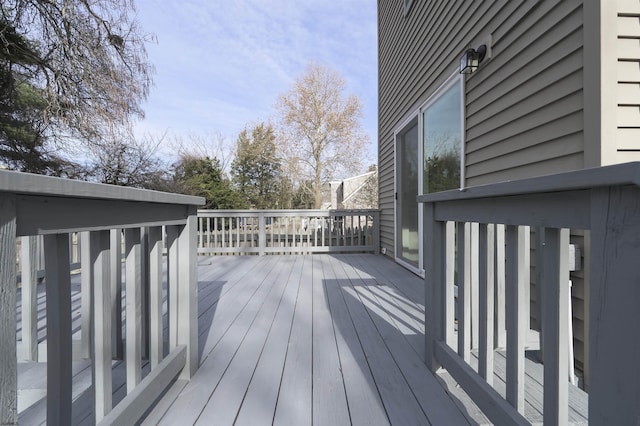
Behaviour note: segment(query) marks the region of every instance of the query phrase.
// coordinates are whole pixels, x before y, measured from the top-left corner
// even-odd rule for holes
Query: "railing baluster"
[[[220,229],[221,239],[221,246],[223,247],[227,247],[226,243],[225,234],[226,230],[225,229],[225,224],[226,220],[223,216],[223,218],[220,218],[221,225]]]
[[[112,410],[112,382],[111,367],[112,355],[111,342],[112,312],[110,268],[110,231],[91,231],[90,238],[92,268],[93,310],[92,361],[92,365],[95,415],[96,423]]]
[[[354,219],[353,213],[351,216],[350,214],[351,230],[351,246],[354,246],[354,224],[353,217]]]
[[[270,230],[269,247],[272,249],[269,251],[273,252],[274,242],[274,235],[275,221],[275,217],[274,217],[270,215],[267,217],[269,218]]]
[[[47,320],[47,424],[71,424],[72,390],[72,349],[71,326],[71,293],[69,247],[69,234],[54,234],[44,236],[46,294],[47,302],[46,316]],[[111,363],[111,353],[109,348],[108,356],[109,360],[109,375]],[[108,286],[104,285],[108,292]]]
[[[141,230],[138,228],[129,228],[125,230],[126,281],[125,279],[126,303],[126,359],[127,393],[131,392],[141,380],[141,338],[142,318],[141,314],[142,310],[142,299],[141,289],[142,285],[141,268]]]
[[[140,230],[140,250],[141,256],[140,260],[141,292],[141,324],[140,328],[141,350],[141,358],[147,360],[150,358],[150,265],[148,253],[149,253],[149,227],[142,227]]]
[[[568,420],[568,343],[568,320],[569,316],[567,303],[569,287],[569,270],[568,265],[569,243],[569,229],[545,228],[545,268],[543,282],[545,286],[543,305],[546,324],[544,337],[544,401],[544,423],[549,425],[558,424],[566,424]]]
[[[471,289],[470,293],[471,299],[471,339],[472,349],[477,349],[479,346],[479,266],[478,262],[479,256],[479,223],[471,223],[470,226],[471,238],[470,242],[471,252],[470,256],[471,266]]]
[[[211,248],[211,218],[207,217],[205,219],[206,223],[207,243],[207,248]]]
[[[496,294],[495,319],[495,345],[497,348],[504,349],[506,345],[505,288],[505,225],[501,224],[495,224],[495,287]]]
[[[470,363],[471,345],[471,312],[470,285],[471,281],[470,274],[470,224],[467,222],[458,222],[457,227],[458,263],[458,343],[458,353],[466,363]]]
[[[121,360],[124,358],[123,348],[122,327],[122,231],[119,229],[112,229],[110,232],[110,254],[111,258],[110,261],[111,271],[110,275],[111,281],[111,316],[114,322],[111,329],[112,335],[112,356],[114,359]]]
[[[149,314],[150,316],[150,353],[151,369],[155,368],[163,359],[163,322],[162,318],[163,314],[163,295],[162,291],[163,283],[162,264],[163,260],[162,253],[162,227],[151,227],[149,230],[149,240],[148,247],[149,255],[150,306]]]
[[[454,346],[455,336],[455,300],[454,296],[455,262],[455,222],[446,222],[445,229],[445,286],[444,293],[445,301],[444,312],[445,342],[450,346]]]
[[[244,219],[240,217],[236,217],[236,242],[235,247],[239,247],[241,246],[240,242],[240,238],[241,228],[242,226],[244,228],[243,232],[245,245],[246,247],[247,235],[247,222],[246,224],[247,219]]]
[[[506,385],[506,400],[524,416],[525,392],[525,347],[527,331],[527,318],[525,317],[528,313],[525,287],[529,285],[529,266],[526,239],[527,228],[522,226],[511,226],[506,226],[506,268],[505,272],[506,276],[505,288],[507,338]]]
[[[214,245],[217,249],[218,245],[218,219],[216,216],[214,219],[213,217],[214,229]]]
[[[478,372],[490,385],[493,384],[494,358],[494,287],[495,283],[494,270],[494,246],[495,242],[494,227],[492,224],[479,224],[479,254],[478,258],[479,280],[479,357]]]
[[[81,248],[81,320],[81,356],[84,358],[90,358],[91,350],[91,343],[93,314],[91,304],[93,290],[92,283],[93,270],[91,249],[90,232],[80,232]]]
[[[178,301],[177,297],[179,276],[179,261],[178,244],[179,226],[167,226],[167,235],[168,257],[167,261],[168,273],[168,293],[167,297],[169,332],[169,346],[170,350],[177,346],[178,336],[177,337],[178,329]]]
[[[37,305],[37,276],[36,257],[38,256],[37,247],[38,236],[21,237],[21,288],[22,310],[22,353],[21,355],[23,359],[31,361],[38,361],[38,331],[37,326],[38,320],[37,316],[38,312]]]
[[[260,212],[258,218],[258,235],[259,255],[265,255],[266,245],[266,221],[264,212]]]
[[[288,235],[289,225],[289,218],[287,215],[286,219],[285,232],[285,246],[287,247],[291,247],[289,243]]]

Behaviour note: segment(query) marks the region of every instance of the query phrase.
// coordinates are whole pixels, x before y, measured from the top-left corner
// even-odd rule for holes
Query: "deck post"
[[[640,419],[640,362],[640,340],[637,335],[640,322],[640,269],[637,264],[640,257],[640,187],[625,186],[592,190],[591,209],[591,240],[590,327],[589,372],[590,376],[589,397],[589,422],[596,425],[615,424],[637,424]]]
[[[37,309],[37,276],[38,236],[29,236],[27,237],[21,237],[21,286],[22,312],[22,350],[21,359],[38,362]]]
[[[45,263],[45,276],[47,307],[46,311],[47,325],[47,424],[62,425],[71,424],[72,392],[72,355],[71,318],[71,292],[69,246],[69,234],[44,235]]]
[[[17,424],[17,361],[15,340],[16,326],[16,252],[16,197],[12,194],[1,194],[0,199],[0,424]]]
[[[445,281],[446,255],[445,250],[446,224],[435,219],[435,204],[425,204],[423,223],[423,236],[425,279],[425,306],[430,307],[425,312],[425,363],[432,372],[436,372],[441,365],[436,358],[436,345],[445,339],[444,333],[443,314],[445,307]]]
[[[181,379],[190,379],[199,367],[198,334],[197,283],[197,272],[196,268],[197,254],[196,240],[197,236],[197,218],[195,208],[192,214],[188,216],[186,225],[180,230],[178,240],[179,250],[179,270],[178,275],[179,279],[178,298],[178,326],[177,341],[178,345],[186,345],[187,351],[186,364],[180,376]]]

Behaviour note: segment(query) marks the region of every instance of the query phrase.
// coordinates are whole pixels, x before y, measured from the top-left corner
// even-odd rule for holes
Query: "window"
[[[461,158],[462,144],[462,84],[460,78],[454,78],[453,83],[446,86],[428,103],[422,109],[423,145],[423,182],[422,193],[438,192],[463,187]]]

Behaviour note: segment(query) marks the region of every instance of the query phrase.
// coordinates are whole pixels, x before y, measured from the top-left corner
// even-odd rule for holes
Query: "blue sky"
[[[154,0],[138,0],[136,4],[139,21],[144,31],[157,35],[157,44],[148,45],[149,58],[155,67],[154,86],[144,107],[147,117],[136,126],[137,133],[163,134],[166,130],[170,135],[185,136],[192,134],[206,135],[218,132],[233,141],[246,124],[269,120],[274,114],[273,106],[279,95],[290,89],[295,78],[302,74],[310,61],[320,62],[340,72],[347,82],[347,94],[356,94],[363,104],[363,127],[371,138],[370,155],[373,162],[376,157],[377,125],[377,35],[376,0],[239,0],[231,1],[209,0],[164,1]]]

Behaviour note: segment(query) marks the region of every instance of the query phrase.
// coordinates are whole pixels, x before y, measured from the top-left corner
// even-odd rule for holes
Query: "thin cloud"
[[[149,55],[157,70],[156,83],[146,106],[146,122],[139,127],[144,129],[167,128],[183,131],[215,130],[227,134],[237,134],[247,123],[268,118],[278,95],[289,89],[294,79],[303,72],[309,61],[314,60],[324,63],[339,71],[347,80],[348,91],[360,97],[364,104],[364,126],[373,142],[377,141],[377,42],[376,3],[372,0],[354,0],[339,2],[324,0],[309,0],[304,2],[252,0],[228,2],[190,0],[179,2],[142,0],[137,3],[138,15],[144,30],[157,34],[158,44],[149,46]]]

